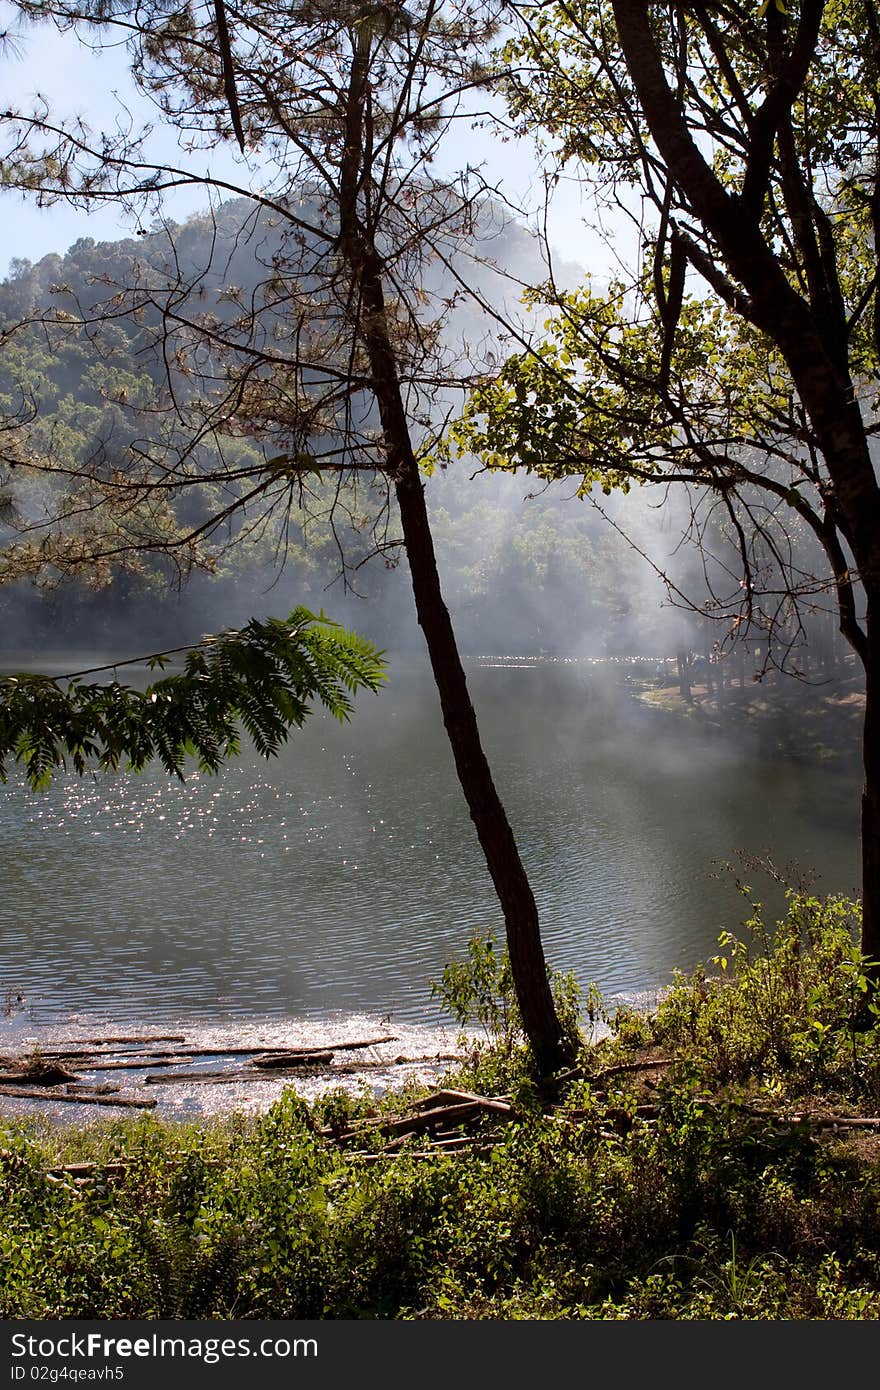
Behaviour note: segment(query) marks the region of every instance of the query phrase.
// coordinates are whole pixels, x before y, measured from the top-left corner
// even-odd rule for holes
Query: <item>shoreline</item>
[[[118,1112],[113,1110],[113,1092],[94,1104],[55,1099],[47,1086],[46,1099],[0,1094],[0,1120],[36,1115],[54,1123],[81,1125],[123,1113],[126,1097],[140,1102],[163,1121],[188,1121],[264,1111],[292,1086],[307,1101],[337,1088],[354,1094],[366,1084],[378,1097],[409,1082],[429,1083],[464,1055],[460,1044],[462,1029],[391,1023],[372,1014],[356,1013],[321,1020],[259,1019],[239,1023],[114,1025],[111,1020],[83,1017],[42,1026],[0,1026],[0,1053],[9,1063],[66,1051],[65,1066],[77,1065],[76,1080],[63,1089],[117,1087],[122,1103]],[[332,1060],[256,1076],[241,1063],[250,1055],[288,1050],[332,1051]]]
[[[104,1016],[77,1015],[41,1026],[8,1018],[0,1020],[0,1063],[15,1065],[34,1059],[50,1060],[60,1052],[63,1066],[76,1065],[76,1081],[47,1087],[45,1098],[9,1095],[10,1086],[0,1091],[0,1122],[36,1116],[53,1124],[80,1127],[143,1108],[164,1122],[208,1121],[237,1114],[262,1114],[290,1088],[309,1103],[330,1092],[342,1090],[353,1096],[367,1087],[377,1099],[411,1084],[432,1086],[453,1066],[464,1062],[469,1046],[488,1042],[482,1030],[448,1025],[399,1023],[374,1013],[339,1013],[321,1019],[273,1018],[202,1023],[185,1020],[120,1024]],[[256,1075],[247,1062],[251,1054],[287,1051],[332,1051],[332,1059]],[[604,1002],[610,1013],[620,1004],[648,1013],[660,999],[657,990],[612,996]],[[55,1091],[97,1090],[102,1087],[118,1087],[119,1109],[114,1109],[112,1091],[93,1104],[56,1098]],[[583,1019],[584,1035],[592,1043],[612,1035],[608,1024]]]

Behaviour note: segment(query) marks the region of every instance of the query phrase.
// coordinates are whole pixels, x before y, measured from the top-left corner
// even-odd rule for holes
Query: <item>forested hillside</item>
[[[186,582],[167,560],[132,555],[80,575],[63,550],[48,557],[40,520],[65,496],[65,465],[124,470],[140,450],[187,449],[184,421],[168,413],[170,388],[183,406],[192,387],[179,363],[161,351],[161,326],[152,307],[135,312],[116,290],[168,261],[171,243],[166,230],[112,243],[80,239],[63,255],[46,256],[36,264],[15,260],[0,287],[0,320],[7,335],[0,375],[0,411],[26,423],[12,434],[7,454],[20,463],[5,470],[6,522],[0,606],[6,650],[63,640],[73,645],[131,646],[131,637],[156,642],[299,602],[323,607],[391,646],[407,645],[416,636],[406,584],[401,582],[398,552],[385,544],[398,535],[394,513],[384,516],[385,494],[364,481],[347,483],[331,522],[328,515],[337,484],[315,477],[282,530],[271,523],[215,536]],[[528,496],[526,482],[481,474],[466,463],[436,473],[427,483],[445,589],[467,650],[602,654],[671,651],[692,622],[669,607],[660,611],[666,593],[649,566],[598,512],[563,486]],[[213,313],[229,321],[264,280],[272,257],[272,228],[247,225],[247,205],[235,201],[173,230],[175,265]],[[646,498],[609,501],[628,531],[664,565],[678,538],[668,517],[661,530]],[[527,231],[509,223],[488,239],[487,252],[520,280],[539,279],[544,267]],[[217,490],[172,494],[148,519],[159,530],[194,524],[217,503]],[[488,329],[473,304],[453,306],[446,350],[454,356],[486,354]],[[258,428],[240,424],[223,446],[226,467],[254,465],[272,451]],[[66,523],[71,545],[101,517],[77,512]],[[27,469],[27,459],[50,457],[62,470],[53,478]],[[487,268],[486,297],[516,290]],[[452,393],[440,391],[434,409],[456,404]],[[692,556],[677,561],[678,573],[697,570]]]

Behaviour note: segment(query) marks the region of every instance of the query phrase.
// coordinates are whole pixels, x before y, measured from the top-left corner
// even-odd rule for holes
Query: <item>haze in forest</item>
[[[574,482],[547,487],[530,479],[483,472],[477,460],[463,459],[426,481],[444,590],[464,651],[577,656],[664,655],[689,642],[693,617],[670,602],[668,591],[639,550],[683,584],[698,576],[695,557],[679,544],[686,514],[673,500],[638,489],[626,496],[579,500]],[[401,551],[371,555],[372,531],[355,525],[339,536],[349,568],[342,577],[339,548],[327,525],[297,516],[283,546],[269,538],[231,548],[214,576],[195,574],[182,585],[157,565],[144,577],[121,576],[99,590],[83,582],[42,588],[23,581],[0,589],[3,649],[93,648],[126,655],[141,647],[187,640],[258,614],[284,613],[300,602],[324,611],[393,650],[414,648],[420,641]],[[163,367],[144,359],[133,324],[116,321],[91,336],[81,333],[48,341],[39,327],[16,337],[0,373],[0,402],[11,415],[23,395],[33,404],[44,434],[82,459],[97,447],[124,452],[140,422],[133,402]],[[147,236],[106,243],[83,237],[64,254],[14,262],[0,288],[0,321],[7,324],[74,301],[81,308],[107,295],[106,286],[126,263],[170,236],[158,227]],[[247,205],[230,201],[212,216],[198,215],[169,230],[176,251],[189,273],[204,269],[203,291],[219,301],[232,281],[247,295],[265,268],[267,233],[243,233]],[[510,281],[484,267],[480,289],[489,303],[515,315],[521,284],[539,283],[548,273],[537,240],[522,226],[499,214],[479,249],[483,258],[503,265]],[[504,350],[491,319],[472,303],[459,303],[451,313],[445,337],[468,358],[496,363]],[[38,489],[18,499],[37,519],[43,502]],[[460,408],[463,396],[440,392],[434,409]],[[553,273],[576,282],[582,267],[562,264]]]

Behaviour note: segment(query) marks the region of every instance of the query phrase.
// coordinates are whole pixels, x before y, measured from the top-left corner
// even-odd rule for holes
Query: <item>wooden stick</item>
[[[60,1040],[56,1040],[53,1048],[44,1048],[37,1044],[44,1056],[56,1055],[59,1048],[82,1046],[101,1046],[113,1044],[145,1043],[156,1042],[186,1042],[186,1035],[144,1035]]]
[[[438,1126],[454,1126],[476,1118],[483,1111],[487,1110],[509,1116],[514,1112],[510,1103],[491,1101],[478,1096],[474,1100],[439,1106],[410,1116],[378,1123],[367,1121],[340,1136],[340,1143],[371,1131],[390,1136],[420,1133]]]
[[[181,1063],[175,1059],[145,1059],[141,1060],[115,1061],[92,1063],[84,1069],[91,1071],[143,1070],[149,1067],[178,1067]]]
[[[509,1112],[512,1108],[508,1097],[485,1097],[478,1094],[452,1089],[442,1089],[414,1103],[413,1108],[420,1111],[426,1111],[449,1104],[454,1104],[460,1102],[470,1102],[489,1109],[502,1109]]]
[[[620,1063],[608,1067],[595,1074],[590,1074],[586,1066],[579,1066],[563,1072],[558,1075],[556,1079],[560,1083],[571,1079],[580,1078],[588,1079],[592,1082],[604,1080],[606,1077],[622,1073],[637,1071],[673,1065],[674,1058],[659,1058],[655,1059]]]
[[[61,1051],[43,1054],[46,1058],[72,1064],[79,1062],[96,1068],[100,1062],[107,1060],[112,1061],[135,1060],[139,1058],[145,1059],[144,1064],[158,1058],[172,1057],[176,1055],[173,1050],[149,1051],[136,1050],[125,1052],[118,1047],[98,1050],[83,1050]]]
[[[87,1178],[97,1172],[109,1176],[118,1176],[124,1174],[132,1161],[132,1159],[102,1163],[98,1162],[73,1163],[52,1168],[46,1171],[48,1176],[58,1177],[69,1175],[75,1179]]]
[[[143,1079],[143,1085],[166,1085],[204,1081],[238,1080],[246,1078],[253,1079],[252,1075],[244,1071],[234,1072],[224,1070],[176,1072],[172,1075],[165,1074],[161,1075],[147,1074]]]
[[[268,1045],[262,1044],[249,1046],[235,1045],[212,1047],[191,1046],[179,1048],[169,1048],[156,1051],[139,1051],[136,1055],[149,1059],[156,1058],[235,1056],[249,1056],[292,1053],[303,1056],[321,1054],[327,1051],[348,1051],[362,1049],[381,1044],[400,1041],[396,1036],[387,1036],[367,1040],[347,1041],[310,1047],[289,1045]],[[71,1052],[46,1053],[42,1055],[67,1058],[95,1056],[99,1054],[79,1051]],[[123,1060],[131,1060],[135,1054],[127,1054]]]
[[[157,1103],[156,1099],[148,1099],[144,1100],[126,1097],[111,1097],[99,1094],[56,1092],[48,1092],[44,1089],[30,1089],[0,1086],[0,1096],[41,1100],[47,1102],[54,1102],[105,1105],[138,1108],[154,1108]]]
[[[868,1128],[873,1129],[880,1128],[880,1117],[823,1116],[811,1121],[809,1117],[804,1117],[808,1122],[815,1123],[818,1128]]]
[[[806,1124],[814,1128],[858,1128],[873,1129],[880,1128],[880,1117],[821,1115],[823,1114],[780,1114],[744,1103],[730,1102],[727,1103],[755,1117],[774,1123],[792,1125]]]
[[[385,1121],[374,1127],[383,1135],[395,1135],[405,1133],[420,1133],[442,1123],[446,1123],[474,1118],[478,1112],[478,1107],[472,1102],[466,1102],[395,1120]]]
[[[375,1039],[337,1043],[311,1047],[294,1047],[290,1044],[280,1045],[237,1046],[204,1048],[194,1047],[172,1049],[157,1055],[168,1056],[245,1056],[294,1053],[305,1056],[319,1054],[329,1051],[355,1050],[386,1043],[399,1041],[396,1037],[382,1037]]]
[[[377,1162],[385,1158],[394,1158],[405,1157],[421,1159],[435,1158],[438,1152],[450,1151],[454,1152],[472,1148],[487,1149],[493,1145],[489,1142],[470,1136],[463,1136],[434,1143],[430,1150],[406,1150],[399,1146],[399,1141],[394,1141],[394,1146],[388,1145],[381,1151],[363,1150],[352,1151],[344,1155],[346,1161]]]
[[[410,1057],[400,1057],[386,1061],[367,1061],[336,1065],[328,1069],[332,1071],[333,1075],[340,1075],[358,1074],[363,1071],[370,1070],[383,1070],[394,1066],[413,1065],[443,1061],[459,1061],[459,1054],[425,1054],[420,1056]]]
[[[397,1036],[389,1035],[371,1039],[354,1041],[346,1041],[339,1043],[329,1043],[313,1048],[294,1048],[298,1052],[311,1052],[329,1049],[335,1051],[355,1050],[399,1041]],[[274,1051],[279,1049],[273,1048],[264,1048],[263,1051]]]

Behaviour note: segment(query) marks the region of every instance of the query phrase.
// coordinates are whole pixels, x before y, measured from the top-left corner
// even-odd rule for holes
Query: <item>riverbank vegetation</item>
[[[861,757],[861,729],[864,717],[864,683],[860,671],[851,664],[842,664],[838,673],[820,680],[794,679],[774,673],[760,680],[749,674],[721,686],[717,680],[706,680],[706,664],[698,667],[695,678],[682,681],[669,662],[656,675],[634,674],[628,678],[628,686],[645,706],[690,720],[695,728],[712,732],[732,740],[743,739],[763,757],[824,766],[856,767]],[[649,669],[642,663],[641,672]]]
[[[208,1124],[161,1123],[150,1116],[79,1129],[8,1120],[1,1131],[0,1314],[5,1317],[306,1318],[862,1319],[880,1317],[880,1015],[857,942],[859,909],[848,900],[790,893],[786,920],[771,931],[754,901],[743,932],[722,936],[717,957],[691,976],[679,976],[652,1015],[620,1007],[609,1016],[594,991],[578,1001],[583,1043],[552,1104],[535,1087],[521,1040],[505,957],[490,940],[478,938],[435,987],[454,1015],[486,1030],[432,1100],[422,1089],[386,1094],[333,1092],[309,1106],[291,1090],[264,1115]],[[501,1100],[496,1107],[451,1105],[448,1089]],[[558,1012],[571,1018],[572,986],[556,980]],[[424,1117],[445,1104],[445,1134]],[[589,1041],[599,1021],[610,1024],[610,1037]]]

